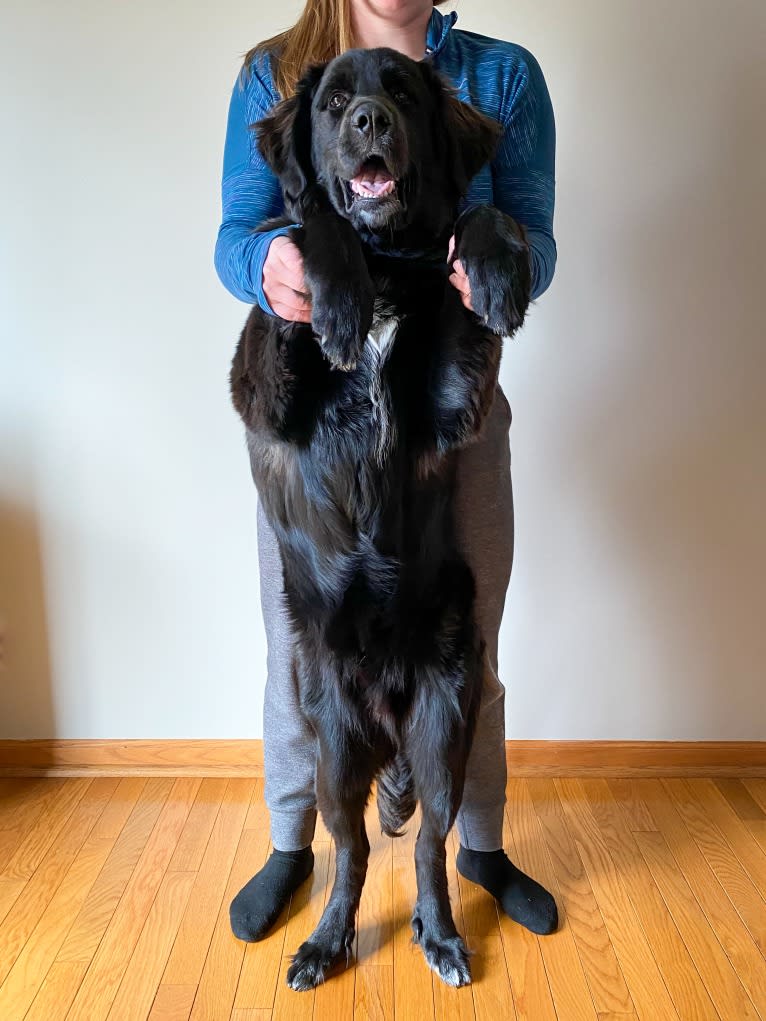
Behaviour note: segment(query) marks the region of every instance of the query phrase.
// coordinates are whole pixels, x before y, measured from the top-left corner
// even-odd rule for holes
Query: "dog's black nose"
[[[352,112],[352,122],[357,131],[366,137],[377,137],[382,135],[391,127],[391,119],[389,113],[383,105],[371,100],[362,101]]]

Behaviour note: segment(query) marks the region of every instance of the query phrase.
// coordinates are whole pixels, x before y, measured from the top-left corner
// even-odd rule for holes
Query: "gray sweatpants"
[[[497,676],[498,635],[512,563],[514,529],[509,447],[510,407],[499,387],[481,439],[460,453],[457,515],[464,553],[475,574],[477,586],[476,614],[487,648],[482,704],[468,765],[462,806],[457,819],[460,842],[466,848],[489,851],[501,848],[506,778],[504,704],[504,689]],[[273,847],[285,851],[301,849],[312,842],[316,820],[315,783],[316,760],[315,737],[300,712],[296,683],[291,664],[291,633],[283,602],[282,570],[276,537],[259,504],[258,515],[258,537],[261,601],[268,646],[264,717],[265,797],[270,814]]]

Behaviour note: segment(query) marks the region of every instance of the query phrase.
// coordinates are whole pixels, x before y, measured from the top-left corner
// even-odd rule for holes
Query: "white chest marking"
[[[386,318],[376,318],[367,336],[367,341],[376,351],[381,361],[385,359],[389,352],[389,349],[395,337],[399,323],[398,319],[394,316]]]
[[[367,338],[370,370],[369,391],[373,420],[377,428],[377,435],[375,447],[375,459],[378,465],[382,467],[396,438],[396,424],[393,417],[389,390],[382,385],[381,375],[383,367],[395,338],[399,322],[397,318],[392,316],[386,317],[376,317]]]

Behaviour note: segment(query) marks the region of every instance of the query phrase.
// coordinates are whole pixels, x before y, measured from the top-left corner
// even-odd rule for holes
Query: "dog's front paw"
[[[325,356],[333,367],[343,371],[352,371],[360,359],[373,318],[374,290],[365,268],[364,275],[360,274],[359,279],[332,286],[323,287],[312,299],[312,326]]]
[[[486,326],[500,336],[512,336],[523,324],[530,300],[531,288],[531,267],[529,249],[522,228],[510,217],[493,207],[482,206],[465,213],[456,226],[455,258],[459,258],[469,280],[473,310]]]

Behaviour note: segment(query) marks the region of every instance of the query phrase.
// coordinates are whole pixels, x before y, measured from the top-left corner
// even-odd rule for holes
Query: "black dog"
[[[451,986],[471,981],[465,946],[454,925],[447,892],[444,841],[458,811],[482,683],[482,646],[473,615],[474,579],[457,546],[452,504],[457,450],[475,438],[494,399],[503,335],[510,335],[523,323],[530,292],[529,255],[523,232],[512,219],[490,207],[477,207],[454,222],[470,179],[493,154],[500,126],[459,102],[427,63],[416,63],[389,49],[349,52],[306,75],[295,94],[257,126],[262,153],[281,180],[289,222],[302,223],[291,235],[302,252],[313,309],[311,326],[288,323],[253,309],[240,340],[231,372],[232,400],[245,423],[255,483],[281,549],[286,600],[294,627],[294,655],[302,708],[318,739],[317,800],[336,845],[336,877],[331,897],[315,932],[298,950],[287,976],[293,989],[313,988],[349,951],[370,848],[362,816],[375,776],[383,831],[394,836],[420,803],[423,819],[415,851],[418,896],[411,926],[430,966]],[[475,315],[465,310],[446,276],[447,246],[452,232],[471,285]]]

